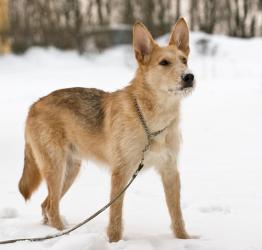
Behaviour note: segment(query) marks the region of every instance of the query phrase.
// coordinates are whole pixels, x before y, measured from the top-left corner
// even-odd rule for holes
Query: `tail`
[[[28,200],[31,196],[33,192],[37,189],[41,182],[42,178],[33,155],[31,147],[29,144],[25,144],[24,167],[22,175],[22,176],[19,182],[19,190],[20,192],[23,196],[25,200]]]

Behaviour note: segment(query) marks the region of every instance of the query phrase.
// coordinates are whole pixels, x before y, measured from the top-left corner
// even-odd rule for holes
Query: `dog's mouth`
[[[191,86],[186,86],[182,83],[180,84],[175,88],[168,88],[168,93],[169,93],[173,95],[183,96],[187,96],[192,93],[192,92],[194,89],[195,84],[194,84]]]

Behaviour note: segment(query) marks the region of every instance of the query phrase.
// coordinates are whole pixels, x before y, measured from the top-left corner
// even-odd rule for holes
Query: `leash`
[[[92,215],[83,221],[71,228],[55,234],[49,235],[43,237],[27,238],[20,238],[3,241],[0,241],[0,245],[14,243],[23,241],[36,242],[44,241],[45,240],[57,238],[62,236],[67,235],[79,228],[93,219],[103,212],[108,208],[118,199],[122,196],[132,183],[135,179],[141,170],[144,166],[144,162],[145,154],[149,149],[152,143],[153,138],[160,134],[161,133],[166,129],[166,127],[158,131],[152,132],[150,132],[150,130],[146,122],[142,112],[137,102],[136,98],[133,97],[135,107],[139,118],[147,136],[147,143],[142,151],[142,156],[137,169],[132,176],[128,183],[121,192],[117,195],[104,206]]]
[[[143,167],[144,165],[143,163],[144,159],[144,155],[143,158],[141,160],[137,169],[128,183],[123,190],[108,203],[103,207],[92,215],[80,223],[69,229],[59,233],[45,236],[44,237],[28,238],[21,238],[3,241],[0,241],[0,245],[3,244],[7,244],[24,241],[37,242],[43,241],[45,240],[52,239],[60,237],[64,235],[67,235],[90,221],[96,217],[104,211],[109,207],[120,197],[121,197],[132,183],[137,176],[140,171]]]

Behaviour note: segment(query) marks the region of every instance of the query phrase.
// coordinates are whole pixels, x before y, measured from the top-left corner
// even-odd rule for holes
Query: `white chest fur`
[[[153,140],[149,150],[145,155],[145,166],[148,167],[155,166],[153,167],[159,168],[163,167],[168,164],[175,162],[178,157],[180,141],[180,133],[179,131],[176,127],[175,130],[168,130],[164,131],[156,137]]]

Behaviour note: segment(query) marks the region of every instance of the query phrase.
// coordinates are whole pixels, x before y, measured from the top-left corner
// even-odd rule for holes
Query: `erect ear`
[[[179,18],[175,25],[173,26],[169,42],[169,45],[173,45],[177,46],[178,49],[181,50],[188,55],[189,53],[189,30],[186,22],[184,18],[180,17],[182,18]]]
[[[133,29],[133,45],[136,58],[138,62],[142,64],[146,64],[149,60],[153,49],[156,44],[155,43],[150,33],[147,29],[141,22],[138,22],[134,24]]]

